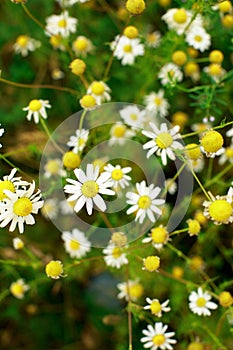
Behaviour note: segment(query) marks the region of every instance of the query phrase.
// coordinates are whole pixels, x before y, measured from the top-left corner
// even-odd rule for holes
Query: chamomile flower
[[[198,173],[202,171],[205,165],[204,159],[202,158],[197,158],[199,159],[191,160],[191,162],[192,168],[195,173]]]
[[[198,50],[202,52],[208,49],[210,49],[209,48],[211,44],[211,36],[207,33],[203,27],[201,27],[195,26],[187,32],[186,37],[186,41],[189,45]]]
[[[89,240],[85,237],[84,233],[79,230],[76,228],[70,232],[66,231],[62,233],[61,237],[64,242],[66,252],[70,255],[71,258],[79,258],[83,257],[89,252],[91,248],[91,244]]]
[[[127,126],[120,122],[117,122],[111,127],[110,132],[110,136],[109,145],[111,146],[115,144],[122,145],[124,145],[127,139],[129,139],[135,135],[135,132],[127,127]]]
[[[162,225],[159,226],[151,229],[151,231],[148,237],[144,238],[142,241],[142,243],[147,243],[151,242],[154,247],[159,250],[161,250],[165,244],[169,241],[169,234],[167,230],[167,228]]]
[[[222,147],[222,153],[219,159],[218,163],[221,165],[225,164],[227,162],[233,163],[233,142],[230,146],[226,147],[227,148]]]
[[[162,305],[158,299],[151,299],[147,297],[146,300],[147,304],[148,303],[144,308],[146,310],[150,310],[153,315],[155,315],[160,318],[161,316],[162,318],[162,312],[168,312],[172,309],[168,306],[169,302],[169,299],[164,302],[163,301]]]
[[[121,60],[122,65],[133,65],[137,56],[143,56],[144,54],[144,46],[140,41],[138,38],[133,39],[129,39],[129,38],[125,36],[120,36],[122,37],[117,36],[113,42],[111,44],[111,48],[113,51],[114,56]]]
[[[153,31],[155,32],[148,33],[146,37],[146,42],[147,46],[153,48],[157,48],[160,44],[162,37],[160,32],[158,31]]]
[[[18,299],[23,299],[24,296],[26,291],[28,291],[30,289],[29,285],[26,284],[24,280],[25,279],[19,279],[15,282],[11,283],[10,287],[10,291],[13,296]]]
[[[45,178],[50,178],[54,176],[66,176],[66,172],[63,168],[63,163],[61,159],[57,158],[53,159],[48,159],[48,160],[44,166],[44,174]]]
[[[144,97],[144,102],[146,106],[146,109],[155,113],[156,116],[159,115],[163,117],[166,117],[164,116],[168,115],[168,110],[170,106],[168,102],[164,97],[164,90],[160,89],[156,94],[156,92],[152,92]]]
[[[13,48],[15,52],[15,53],[20,54],[24,57],[26,57],[29,53],[34,51],[41,46],[41,42],[30,37],[26,35],[21,35],[17,37],[15,43],[13,44]]]
[[[87,94],[91,95],[96,99],[96,103],[99,105],[106,101],[110,101],[111,99],[111,97],[109,93],[111,92],[111,90],[107,84],[102,81],[93,81],[87,90]]]
[[[138,128],[143,126],[145,121],[145,110],[140,110],[137,106],[133,105],[130,105],[120,110],[120,115],[124,122],[124,123],[129,125],[134,128]]]
[[[177,184],[172,178],[168,178],[165,182],[165,187],[167,190],[169,194],[174,195],[176,193],[177,189]]]
[[[52,15],[46,18],[46,26],[45,31],[48,36],[55,35],[60,35],[65,38],[69,36],[71,32],[72,33],[76,32],[76,27],[78,22],[77,18],[71,17],[69,17],[68,11],[64,11],[59,15]]]
[[[7,196],[4,190],[8,190],[12,192],[16,192],[16,191],[21,185],[23,186],[27,184],[27,182],[21,180],[21,177],[15,177],[17,170],[16,168],[13,168],[10,173],[11,174],[3,176],[3,180],[0,180],[0,201],[6,200]]]
[[[17,225],[20,233],[24,233],[24,224],[31,225],[35,224],[35,220],[32,214],[38,214],[39,209],[43,206],[44,202],[41,198],[41,192],[39,189],[35,194],[35,182],[31,183],[28,183],[28,189],[17,189],[14,193],[9,190],[3,190],[7,197],[3,200],[5,201],[0,203],[0,227],[5,227],[11,222],[9,230],[10,232],[14,231]]]
[[[45,268],[45,272],[47,276],[53,279],[59,279],[61,277],[66,277],[63,274],[63,265],[61,261],[59,260],[51,260],[50,262],[46,264]]]
[[[109,266],[114,267],[118,269],[122,266],[126,264],[128,264],[128,260],[126,256],[125,249],[127,247],[122,247],[113,243],[112,244],[111,241],[105,249],[103,249],[103,254],[105,254],[104,259],[108,267]]]
[[[117,286],[120,292],[119,291],[118,298],[120,299],[124,299],[127,301],[132,300],[130,301],[135,301],[139,299],[143,294],[144,292],[143,285],[137,280],[129,280],[126,282],[118,283]]]
[[[211,296],[207,291],[203,291],[201,287],[199,287],[197,291],[198,292],[192,291],[189,297],[189,307],[193,313],[198,315],[199,316],[210,316],[211,314],[210,310],[214,310],[217,309],[218,305],[210,300],[211,300]]]
[[[47,108],[51,108],[51,105],[50,105],[48,100],[36,99],[32,99],[34,100],[31,100],[28,106],[23,108],[23,111],[28,111],[28,113],[26,116],[27,120],[29,120],[30,121],[32,117],[34,118],[34,122],[37,123],[39,123],[40,116],[45,119],[47,119],[46,107]]]
[[[224,140],[221,134],[218,132],[214,130],[209,130],[203,134],[200,140],[201,146],[201,150],[207,155],[205,156],[213,158],[217,155],[220,155],[222,152],[222,148],[224,141]]]
[[[177,9],[179,8],[171,8],[173,9],[169,9],[162,17],[162,21],[163,19],[171,30],[172,29],[176,31],[176,33],[180,35],[184,33],[187,27],[190,22],[192,17],[192,13],[191,12],[186,10],[183,8]]]
[[[80,151],[81,152],[84,148],[88,139],[89,134],[89,130],[83,129],[79,130],[78,128],[75,132],[75,136],[72,135],[67,143],[68,146],[72,148],[73,152],[76,153]]]
[[[179,138],[182,136],[178,133],[180,127],[177,125],[170,129],[169,130],[166,123],[161,123],[160,129],[153,123],[149,123],[153,131],[148,131],[142,130],[142,134],[152,139],[143,145],[143,149],[150,149],[147,153],[147,158],[149,158],[152,154],[156,153],[157,156],[161,156],[162,161],[163,165],[167,165],[167,157],[174,161],[176,158],[174,150],[181,149],[184,147],[180,142],[176,141]]]
[[[105,172],[99,175],[99,166],[94,167],[92,164],[87,164],[86,175],[82,169],[75,169],[74,173],[78,181],[68,178],[67,181],[69,184],[65,185],[64,189],[65,193],[70,194],[68,201],[76,201],[74,208],[74,210],[76,213],[80,211],[82,207],[86,204],[86,207],[88,215],[92,214],[94,204],[102,211],[106,211],[106,205],[100,194],[114,195],[116,193],[107,187],[112,187],[112,181],[110,181],[110,174]]]
[[[161,322],[156,322],[153,327],[152,325],[148,325],[147,328],[142,331],[142,332],[144,336],[145,337],[141,338],[141,342],[144,343],[144,348],[150,348],[151,350],[155,350],[159,349],[164,350],[169,349],[167,350],[172,350],[173,348],[172,344],[174,344],[177,342],[176,340],[171,338],[176,334],[173,332],[168,332],[166,333],[167,328],[168,330],[168,325],[164,324]]]
[[[162,210],[157,207],[163,205],[166,201],[163,199],[158,199],[156,198],[161,191],[161,188],[152,184],[146,187],[146,182],[142,181],[141,183],[136,183],[137,192],[127,192],[126,197],[128,198],[127,203],[132,206],[127,210],[126,214],[131,214],[136,211],[135,221],[139,220],[140,225],[147,216],[153,222],[157,221],[154,215],[154,213],[161,216]]]
[[[3,129],[5,128],[0,128],[0,137],[3,135],[5,130]],[[0,149],[2,146],[2,144],[0,144]],[[1,127],[1,122],[0,125]]]
[[[168,63],[163,66],[162,67],[158,74],[158,78],[161,79],[161,83],[162,85],[166,85],[168,84],[173,85],[177,83],[178,82],[182,81],[183,77],[183,74],[179,67],[176,64],[172,63]]]
[[[24,244],[23,240],[17,237],[16,237],[14,238],[13,239],[13,246],[15,250],[20,250],[24,248]]]
[[[203,68],[203,71],[209,75],[215,82],[218,82],[223,78],[226,73],[226,71],[220,64],[216,63],[211,63],[210,65]]]
[[[93,51],[94,47],[91,41],[91,40],[86,37],[81,35],[82,36],[79,36],[74,40],[72,44],[72,48],[76,55],[76,56],[80,57],[78,56],[86,57],[88,53],[90,53]]]
[[[130,167],[125,167],[123,168],[119,165],[113,166],[112,164],[108,163],[104,168],[105,172],[109,173],[110,175],[110,180],[111,180],[113,184],[113,188],[116,189],[120,187],[120,188],[124,188],[127,186],[129,186],[129,182],[131,179],[132,178],[128,175],[127,174],[133,169]]]
[[[69,202],[65,199],[66,200],[61,201],[59,206],[61,211],[62,215],[66,215],[73,214],[74,210],[74,208],[75,202]]]
[[[221,196],[217,195],[216,197],[213,196],[211,192],[209,192],[209,195],[211,199],[211,201],[204,201],[203,205],[204,207],[204,214],[207,218],[212,220],[216,225],[227,224],[233,222],[233,210],[232,206],[233,198],[233,189],[231,186],[226,196]]]

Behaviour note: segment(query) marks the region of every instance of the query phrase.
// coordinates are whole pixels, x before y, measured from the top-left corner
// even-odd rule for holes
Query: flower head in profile
[[[15,250],[20,250],[24,248],[24,244],[23,240],[18,237],[14,237],[16,238],[13,238],[13,246]]]
[[[51,105],[50,105],[48,100],[36,99],[32,99],[34,100],[31,100],[28,106],[23,108],[23,111],[28,111],[26,118],[30,121],[32,117],[34,118],[34,122],[39,124],[40,116],[45,119],[47,119],[46,107],[47,108],[51,108]]]
[[[111,241],[105,249],[103,249],[104,259],[108,267],[109,266],[114,267],[118,269],[122,266],[126,264],[128,264],[128,260],[126,256],[126,246],[124,247],[117,245],[112,242]]]
[[[147,46],[153,48],[157,48],[160,44],[162,37],[160,32],[158,31],[153,31],[155,32],[148,33],[146,37],[146,42]]]
[[[55,35],[60,35],[65,38],[69,36],[71,32],[72,33],[76,32],[76,27],[78,22],[77,18],[71,17],[69,15],[68,11],[64,10],[60,15],[52,15],[46,18],[46,26],[45,31],[48,36]]]
[[[24,279],[18,279],[18,280],[12,283],[11,283],[10,287],[10,291],[13,296],[18,299],[23,299],[24,296],[26,291],[28,291],[30,287],[25,283]]]
[[[76,201],[74,208],[74,210],[76,213],[80,211],[85,204],[88,215],[92,214],[94,203],[101,211],[105,211],[107,207],[101,195],[102,194],[113,195],[116,193],[112,190],[108,188],[112,186],[112,181],[109,180],[110,176],[109,173],[105,172],[99,175],[99,166],[94,167],[92,164],[87,164],[86,175],[82,169],[75,169],[74,173],[78,181],[68,178],[67,181],[69,184],[65,185],[64,189],[65,193],[70,194],[68,201]]]
[[[87,94],[92,95],[95,99],[97,104],[99,105],[106,101],[110,101],[111,99],[111,98],[110,94],[111,90],[107,84],[102,81],[93,81],[87,90]]]
[[[17,37],[15,43],[13,44],[13,48],[15,52],[15,53],[20,54],[24,57],[26,57],[29,53],[34,51],[41,46],[41,45],[40,41],[34,39],[26,35],[21,35]]]
[[[87,37],[83,36],[79,36],[73,41],[72,48],[75,53],[77,57],[82,56],[82,57],[86,57],[88,53],[92,52],[94,48],[93,44],[92,43]]]
[[[120,292],[119,291],[118,298],[120,299],[124,299],[127,301],[132,300],[130,301],[135,301],[137,300],[143,295],[144,291],[143,285],[137,280],[129,280],[126,282],[118,283],[117,286]]]
[[[129,39],[129,38],[123,35],[122,37],[117,36],[110,46],[113,51],[114,56],[121,60],[122,65],[133,65],[137,56],[143,56],[144,54],[144,46],[140,41],[138,38],[133,39]]]
[[[145,337],[141,338],[141,342],[144,343],[144,347],[146,348],[150,348],[151,350],[155,350],[159,349],[164,350],[172,350],[174,346],[171,346],[177,342],[176,340],[171,338],[176,334],[173,332],[166,332],[168,328],[168,326],[163,324],[162,322],[156,322],[153,327],[152,325],[148,325],[147,328],[142,331],[142,332],[144,336]]]
[[[210,300],[211,300],[211,296],[207,291],[203,291],[201,287],[199,287],[197,291],[198,292],[192,291],[189,297],[189,307],[193,313],[198,315],[199,316],[209,316],[211,315],[211,311],[209,310],[213,310],[217,309],[218,305]]]
[[[110,174],[110,178],[113,183],[113,188],[116,189],[120,187],[120,188],[124,188],[127,186],[129,186],[129,182],[131,179],[132,178],[128,175],[127,174],[133,169],[130,167],[125,167],[123,168],[119,165],[113,166],[112,164],[108,163],[104,168],[104,170]]]
[[[164,302],[163,301],[162,305],[158,299],[151,299],[147,297],[146,300],[147,304],[148,303],[144,308],[146,310],[150,310],[153,315],[155,315],[160,318],[161,316],[162,318],[162,312],[168,312],[172,309],[168,306],[169,302],[169,299]]]
[[[178,132],[180,127],[177,125],[170,129],[169,130],[166,123],[162,123],[159,129],[154,123],[150,123],[152,131],[142,131],[143,135],[144,135],[152,139],[145,144],[144,143],[143,149],[149,149],[147,155],[148,159],[152,154],[156,153],[156,155],[161,156],[163,165],[167,165],[167,157],[174,161],[176,158],[174,150],[181,149],[183,148],[182,144],[176,140],[182,136]]]
[[[86,255],[90,250],[91,244],[89,240],[85,237],[84,233],[79,230],[76,228],[71,231],[72,232],[65,231],[63,232],[61,237],[64,242],[66,252],[73,258],[80,258]]]
[[[183,8],[171,8],[173,9],[169,9],[162,17],[162,21],[163,19],[171,30],[172,29],[176,31],[178,35],[179,35],[183,34],[186,28],[190,22],[191,21],[192,13]]]
[[[61,261],[59,260],[51,260],[50,262],[46,264],[45,268],[45,272],[47,276],[53,279],[59,279],[61,277],[66,277],[63,274],[63,265]]]
[[[217,225],[232,223],[233,221],[233,210],[232,206],[233,198],[233,187],[230,187],[226,196],[213,196],[211,192],[209,192],[209,194],[211,201],[204,201],[203,205],[204,207],[204,216],[205,216],[209,219],[210,219]]]
[[[152,184],[146,187],[146,182],[142,181],[141,183],[136,183],[137,192],[127,192],[126,197],[128,198],[127,203],[132,206],[125,212],[129,215],[136,211],[135,221],[139,220],[140,225],[147,216],[153,222],[157,221],[154,214],[161,215],[162,211],[157,207],[165,203],[165,199],[157,199],[158,194],[161,192],[161,188]]]
[[[148,237],[144,238],[142,241],[142,243],[147,243],[151,242],[154,247],[159,250],[161,250],[165,244],[169,241],[169,234],[167,230],[167,228],[162,225],[159,226],[154,228],[152,228],[150,233]]]

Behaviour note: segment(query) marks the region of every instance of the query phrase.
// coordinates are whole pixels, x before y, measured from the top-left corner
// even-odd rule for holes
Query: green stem
[[[19,172],[28,178],[29,176],[28,174],[21,170],[10,161],[7,159],[5,155],[1,154],[0,155],[0,159],[4,160],[5,162],[13,168],[16,168],[18,172]]]
[[[36,18],[35,18],[26,6],[26,5],[22,3],[23,4],[21,4],[24,10],[29,17],[39,26],[44,30],[45,29],[43,24]]]
[[[56,149],[62,154],[64,154],[64,152],[56,142],[54,139],[47,126],[44,119],[42,118],[40,118],[40,122],[46,134],[53,144]]]
[[[171,236],[185,232],[189,231],[188,230],[188,228],[184,228],[184,229],[177,230],[171,233],[169,236]]]
[[[36,268],[40,267],[41,263],[39,262],[35,263],[37,262],[30,263],[27,261],[21,261],[17,260],[17,261],[12,260],[8,260],[0,259],[0,264],[14,266],[18,266],[31,267],[36,269]]]
[[[211,331],[210,330],[208,327],[203,324],[198,326],[201,327],[205,332],[206,330],[206,334],[207,332],[209,336],[210,336],[217,346],[219,348],[222,350],[228,350],[221,342],[215,334]]]
[[[167,243],[168,248],[174,252],[180,257],[184,259],[188,264],[190,263],[190,259],[185,255],[184,255],[182,251],[179,250],[169,243]]]

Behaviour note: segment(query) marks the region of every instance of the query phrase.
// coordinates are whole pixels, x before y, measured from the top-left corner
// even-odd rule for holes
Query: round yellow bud
[[[199,72],[199,65],[197,63],[193,62],[188,62],[184,67],[184,71],[187,76],[190,76],[194,74]]]
[[[202,270],[204,267],[204,263],[203,259],[199,256],[195,256],[191,258],[190,263],[190,268],[193,270]]]
[[[198,222],[202,225],[205,225],[206,224],[208,220],[201,210],[199,210],[195,212],[194,216],[195,220],[200,221]]]
[[[186,146],[186,153],[189,158],[193,160],[197,160],[201,155],[201,151],[199,145],[195,144],[196,143],[192,143],[187,145]]]
[[[170,5],[171,4],[171,0],[158,0],[159,5],[163,7],[166,7]]]
[[[81,162],[79,155],[71,151],[69,151],[65,153],[63,157],[63,163],[64,167],[68,168],[69,169],[74,169],[78,168]]]
[[[127,237],[124,233],[120,232],[114,232],[111,237],[111,243],[112,241],[115,245],[119,246],[123,246],[126,245],[127,241]]]
[[[188,120],[188,116],[185,112],[181,111],[179,111],[175,112],[172,116],[172,124],[175,125],[179,125],[180,127],[181,132],[184,126],[187,122]]]
[[[228,29],[232,29],[233,27],[233,15],[228,14],[226,15],[223,17],[222,17],[221,21],[223,26]]]
[[[57,261],[52,260],[46,265],[45,270],[46,273],[48,277],[50,277],[54,279],[56,279],[60,278],[63,272],[63,266],[61,262],[62,261],[57,260]]]
[[[172,270],[172,274],[175,278],[179,278],[178,279],[183,277],[184,273],[184,269],[182,267],[178,266],[174,266]]]
[[[223,145],[224,141],[222,135],[218,132],[214,130],[210,130],[205,133],[200,141],[201,144],[204,150],[208,153],[214,153],[221,149],[221,148]]]
[[[197,235],[198,235],[201,229],[200,223],[196,220],[189,219],[188,221],[187,219],[188,227],[188,232],[190,236]]]
[[[224,57],[223,53],[219,50],[212,50],[209,55],[209,59],[211,63],[221,63],[223,61]]]
[[[211,63],[209,66],[209,74],[213,76],[217,76],[221,75],[222,69],[220,64],[215,63]]]
[[[144,0],[127,0],[126,4],[126,8],[130,13],[134,15],[138,15],[142,13],[143,12],[145,8],[145,4]]]
[[[230,12],[232,8],[232,5],[230,1],[223,1],[218,4],[219,11],[224,13],[225,12]]]
[[[216,200],[212,202],[209,206],[209,214],[212,220],[216,221],[220,223],[223,223],[228,221],[232,214],[232,208],[231,203],[230,203],[223,199],[216,199]]]
[[[204,350],[204,345],[202,343],[198,342],[193,342],[189,344],[187,348],[187,350]]]
[[[230,292],[226,291],[222,291],[224,292],[220,293],[219,298],[219,302],[221,306],[226,307],[226,308],[231,306],[233,303],[233,298]]]
[[[138,29],[134,26],[129,26],[125,28],[123,34],[130,39],[133,39],[137,37],[138,35]]]
[[[185,52],[180,50],[175,51],[172,55],[172,61],[179,66],[182,66],[187,60],[187,56]]]
[[[76,59],[74,60],[70,63],[69,68],[71,69],[72,73],[78,76],[82,75],[85,71],[86,67],[86,65],[84,61],[79,59]]]
[[[150,272],[157,271],[160,266],[160,258],[157,256],[148,256],[147,258],[143,259],[143,261],[144,269],[148,270]]]
[[[57,48],[59,48],[60,44],[61,46],[62,40],[62,36],[58,34],[56,35],[52,35],[49,40],[51,45],[56,49]]]
[[[198,50],[195,49],[191,47],[190,46],[187,50],[189,56],[193,58],[197,58],[199,54]]]
[[[93,109],[96,105],[96,99],[91,95],[85,95],[79,100],[80,104],[83,109]]]
[[[180,24],[184,24],[186,22],[187,18],[187,14],[185,10],[181,8],[182,9],[179,9],[174,13],[173,18],[176,23]]]

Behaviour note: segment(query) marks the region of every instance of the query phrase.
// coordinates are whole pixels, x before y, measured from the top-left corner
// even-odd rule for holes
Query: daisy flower
[[[87,94],[92,95],[95,99],[97,104],[99,105],[106,101],[110,101],[111,99],[111,97],[109,93],[111,92],[111,90],[107,84],[102,81],[93,81],[87,90]]]
[[[0,128],[0,138],[4,133],[4,128]],[[0,144],[0,149],[2,146],[2,144]],[[1,122],[0,125],[1,127]]]
[[[29,285],[26,284],[24,280],[25,279],[19,279],[15,282],[11,283],[10,287],[10,291],[13,296],[18,299],[23,299],[25,292],[29,290],[30,289]]]
[[[157,48],[160,44],[162,37],[160,32],[159,31],[155,31],[151,33],[148,33],[146,37],[146,42],[147,46],[153,48]]]
[[[142,131],[142,134],[152,139],[143,145],[143,149],[150,149],[147,153],[147,158],[149,158],[152,154],[156,153],[156,155],[161,156],[162,161],[163,165],[167,165],[167,157],[174,161],[176,158],[174,150],[181,149],[184,147],[180,142],[176,141],[179,138],[181,138],[181,136],[178,132],[180,128],[178,125],[175,126],[169,130],[166,123],[162,123],[159,129],[154,123],[150,123],[151,129],[152,127],[153,132],[149,131]]]
[[[224,76],[226,74],[226,70],[222,68],[222,66],[220,64],[216,63],[211,63],[210,65],[203,68],[203,71],[209,75],[215,82],[219,82]]]
[[[2,228],[6,226],[11,222],[9,230],[10,232],[14,231],[17,225],[20,233],[24,233],[24,224],[31,225],[35,224],[35,220],[32,214],[38,214],[39,209],[43,206],[44,202],[41,198],[41,192],[39,189],[35,194],[35,183],[34,180],[32,184],[28,183],[29,189],[17,189],[14,193],[9,190],[4,190],[4,192],[7,196],[7,198],[3,200],[5,201],[0,203],[0,227]]]
[[[169,84],[173,85],[177,83],[178,82],[182,81],[183,77],[183,74],[179,67],[179,66],[173,63],[166,63],[161,69],[158,74],[158,78],[161,79],[161,84],[164,85]]]
[[[84,233],[79,230],[76,228],[70,232],[66,231],[62,233],[61,237],[64,242],[66,252],[70,255],[71,258],[80,258],[84,256],[89,252],[91,248],[91,244],[89,240],[85,237]]]
[[[135,301],[137,300],[143,295],[144,291],[142,284],[137,280],[129,280],[126,282],[118,283],[117,286],[120,292],[119,291],[118,298],[120,299],[124,299],[127,301],[132,300],[130,301]]]
[[[127,139],[129,139],[135,135],[135,132],[127,127],[127,126],[120,122],[118,122],[112,126],[110,130],[110,136],[109,145],[111,146],[115,144],[122,145],[124,145]]]
[[[66,176],[66,172],[63,168],[63,163],[61,159],[57,158],[53,159],[48,159],[48,160],[44,166],[44,174],[45,178],[50,178],[53,176],[62,176],[60,177]]]
[[[133,39],[130,39],[124,35],[119,38],[119,36],[116,37],[114,41],[111,45],[111,49],[113,50],[114,54],[114,56],[121,60],[122,65],[133,65],[137,56],[143,56],[144,54],[144,45],[139,42],[141,41],[137,38]]]
[[[161,250],[165,244],[169,241],[169,234],[167,230],[167,228],[162,225],[159,226],[151,229],[151,231],[148,237],[144,238],[142,241],[142,243],[147,243],[151,242],[154,247],[159,250]]]
[[[207,292],[206,291],[204,292],[200,286],[197,291],[198,292],[192,291],[189,297],[189,307],[193,313],[199,315],[197,316],[202,316],[202,315],[206,316],[210,316],[211,314],[210,309],[212,310],[217,309],[218,305],[215,303],[210,301],[211,299],[211,295]]]
[[[67,181],[69,184],[65,185],[64,189],[65,193],[72,194],[68,199],[69,202],[76,201],[74,208],[74,212],[79,212],[86,203],[86,208],[88,215],[92,214],[94,204],[102,211],[106,211],[106,205],[100,194],[114,195],[116,193],[107,187],[112,187],[112,181],[109,180],[110,174],[105,172],[99,175],[99,166],[94,167],[92,164],[87,164],[86,175],[82,169],[75,169],[74,173],[78,181],[68,178]]]
[[[46,26],[45,31],[48,36],[55,35],[59,35],[59,34],[63,37],[68,37],[70,33],[74,33],[76,30],[76,28],[78,21],[77,19],[73,17],[69,17],[68,11],[64,11],[59,15],[52,15],[46,18]]]
[[[45,268],[45,272],[47,276],[53,279],[59,279],[61,277],[66,277],[63,274],[63,265],[61,261],[59,260],[51,260],[50,262],[46,264]]]
[[[231,186],[226,196],[221,196],[217,195],[216,197],[213,196],[211,192],[209,192],[209,195],[211,199],[211,201],[204,201],[203,205],[204,207],[204,216],[205,216],[209,219],[210,219],[217,225],[232,223],[233,221],[233,210],[232,206],[233,198],[233,189]]]
[[[120,110],[120,115],[124,122],[124,123],[129,125],[134,128],[141,128],[145,121],[145,112],[144,110],[140,110],[137,106],[131,105],[128,106]]]
[[[161,17],[166,23],[168,25],[169,29],[172,29],[176,31],[176,33],[180,35],[184,33],[186,28],[190,22],[192,17],[192,13],[191,12],[186,10],[183,8],[174,8],[170,9]]]
[[[23,111],[28,111],[28,113],[26,116],[27,120],[29,120],[30,121],[32,117],[34,118],[34,122],[39,124],[39,120],[40,116],[45,119],[47,119],[47,115],[45,107],[46,108],[51,108],[51,105],[50,105],[48,100],[36,99],[32,99],[34,100],[31,100],[28,106],[23,108]]]
[[[3,180],[0,180],[0,201],[6,200],[7,196],[4,190],[8,190],[12,192],[16,192],[20,185],[24,185],[22,186],[29,184],[25,181],[23,181],[22,182],[21,177],[14,177],[15,173],[16,175],[17,169],[16,168],[12,169],[9,175],[7,175],[3,176]]]
[[[136,188],[138,193],[132,192],[127,192],[126,197],[128,198],[127,203],[132,206],[125,212],[129,215],[136,211],[135,221],[139,220],[140,225],[147,216],[153,222],[157,221],[154,215],[154,213],[161,216],[162,212],[157,206],[163,205],[166,201],[163,199],[155,199],[161,191],[162,189],[152,184],[146,187],[146,182],[142,181],[141,183],[136,183]]]
[[[154,112],[156,116],[159,115],[163,117],[166,117],[164,116],[168,115],[168,110],[170,106],[166,99],[164,97],[164,90],[160,89],[156,94],[156,92],[152,92],[144,97],[144,102],[148,110]]]
[[[186,37],[186,41],[189,45],[198,50],[202,52],[208,49],[210,49],[209,48],[211,44],[211,38],[209,34],[205,31],[205,29],[201,27],[195,26],[187,32]]]
[[[15,250],[20,250],[24,248],[24,244],[23,240],[17,237],[16,237],[14,238],[13,239],[13,246]]]
[[[81,152],[84,148],[88,139],[89,134],[89,130],[81,129],[80,131],[78,128],[75,132],[76,135],[74,136],[72,135],[67,143],[68,146],[71,147],[74,153],[78,153],[79,151]]]
[[[117,245],[113,243],[109,243],[107,247],[104,249],[103,250],[103,254],[105,254],[104,259],[108,267],[109,266],[114,267],[118,269],[122,266],[126,264],[128,264],[128,260],[126,256],[125,250],[125,246],[124,248]]]
[[[127,186],[129,186],[129,182],[131,179],[132,178],[128,175],[127,174],[133,169],[130,167],[125,167],[123,168],[119,165],[114,166],[109,163],[104,168],[105,171],[110,174],[110,178],[113,184],[113,188],[116,189],[119,187],[124,188]]]
[[[92,52],[94,48],[94,47],[91,41],[87,37],[83,36],[78,36],[73,42],[72,44],[72,48],[76,55],[77,56],[79,56],[86,57],[88,53]]]
[[[166,305],[170,304],[169,303],[169,299],[164,302],[161,304],[158,299],[151,299],[147,297],[146,300],[147,304],[148,303],[144,308],[146,310],[150,310],[153,315],[155,315],[160,318],[161,316],[162,318],[162,312],[168,312],[172,309]]]
[[[21,35],[17,37],[16,41],[13,46],[15,53],[19,53],[24,57],[26,57],[30,51],[31,52],[34,51],[41,46],[41,42],[29,37],[30,36],[25,35]]]
[[[152,350],[156,350],[160,348],[162,350],[172,350],[173,348],[172,344],[176,344],[174,343],[178,342],[174,339],[170,339],[176,334],[173,332],[166,332],[168,325],[165,325],[161,322],[156,322],[153,327],[152,325],[148,325],[147,328],[142,331],[142,332],[144,336],[145,337],[141,338],[141,342],[144,343],[144,348],[149,348]]]

